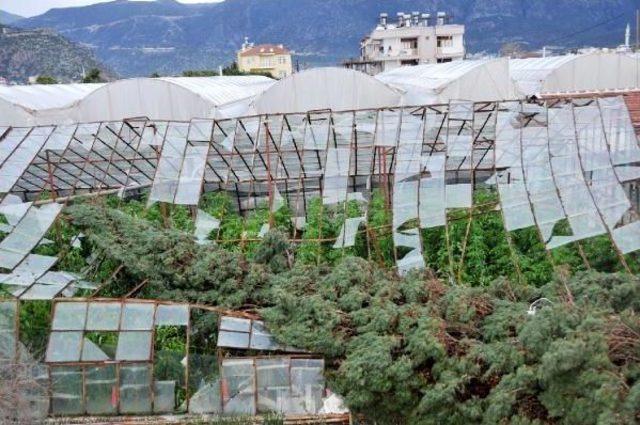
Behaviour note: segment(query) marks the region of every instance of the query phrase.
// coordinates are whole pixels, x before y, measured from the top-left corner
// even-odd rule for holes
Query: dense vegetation
[[[452,211],[448,229],[424,231],[425,257],[432,269],[399,279],[390,270],[394,257],[387,211],[381,194],[376,193],[368,207],[368,229],[357,236],[355,247],[332,250],[331,245],[345,216],[361,216],[363,206],[355,203],[331,209],[312,199],[308,207],[307,230],[295,233],[285,206],[272,217],[272,230],[262,240],[256,237],[262,223],[269,221],[269,211],[261,207],[242,217],[233,211],[231,199],[221,194],[207,194],[199,207],[221,220],[221,228],[209,235],[219,242],[200,246],[193,241],[193,218],[188,208],[161,206],[144,207],[144,201],[124,201],[114,198],[69,206],[62,221],[47,236],[55,242],[39,249],[61,255],[61,268],[84,272],[91,280],[111,282],[99,295],[122,296],[142,282],[147,282],[135,296],[185,301],[259,312],[280,341],[326,356],[329,387],[341,394],[357,417],[369,423],[456,424],[631,424],[640,421],[640,280],[630,274],[614,273],[621,267],[606,240],[596,239],[581,247],[590,264],[585,264],[574,245],[564,248],[547,258],[534,232],[512,232],[514,251],[510,251],[498,213],[478,211],[469,223],[468,212]],[[81,230],[85,235],[81,248],[68,249],[70,238]],[[173,335],[162,335],[156,346],[176,344]],[[541,298],[549,299],[532,309],[531,304]],[[294,245],[288,241],[294,236],[301,241]],[[211,342],[202,340],[203,352]],[[198,325],[207,328],[207,317]]]

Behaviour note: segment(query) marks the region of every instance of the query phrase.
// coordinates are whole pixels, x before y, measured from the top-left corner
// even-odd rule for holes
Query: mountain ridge
[[[275,42],[285,44],[297,53],[299,61],[310,65],[335,64],[358,53],[360,39],[374,28],[379,12],[388,12],[391,17],[398,11],[408,12],[416,10],[432,13],[446,11],[453,15],[453,22],[467,25],[467,45],[469,52],[497,52],[504,42],[525,42],[532,49],[553,43],[571,47],[616,45],[622,43],[625,21],[633,19],[639,0],[537,0],[533,3],[522,0],[236,0],[205,4],[184,4],[171,0],[144,2],[116,1],[81,7],[53,9],[42,15],[18,21],[18,25],[29,28],[48,27],[75,41],[93,48],[98,58],[124,76],[147,75],[157,71],[163,74],[178,74],[185,69],[214,69],[233,60],[245,35],[257,43]],[[581,29],[590,27],[588,31],[573,35]]]

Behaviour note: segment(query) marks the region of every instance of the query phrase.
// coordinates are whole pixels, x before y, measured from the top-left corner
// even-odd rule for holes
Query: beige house
[[[281,44],[277,45],[269,44],[254,45],[246,39],[241,48],[237,53],[237,59],[238,69],[243,72],[266,73],[270,74],[272,77],[280,79],[288,76],[292,74],[292,65],[291,52]]]

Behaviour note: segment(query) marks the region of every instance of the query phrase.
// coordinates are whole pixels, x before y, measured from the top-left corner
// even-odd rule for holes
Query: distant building
[[[396,23],[389,23],[387,14],[381,12],[378,25],[369,36],[362,40],[360,57],[343,63],[346,67],[364,72],[373,75],[406,65],[413,65],[448,62],[463,59],[465,54],[464,39],[465,26],[449,24],[449,18],[445,12],[438,12],[434,25],[432,25],[430,14],[415,12],[408,14],[398,12]]]
[[[243,72],[262,73],[269,73],[272,77],[280,79],[291,75],[293,70],[292,65],[291,52],[281,44],[277,45],[268,44],[254,45],[246,38],[241,48],[237,53],[237,61],[238,69]]]

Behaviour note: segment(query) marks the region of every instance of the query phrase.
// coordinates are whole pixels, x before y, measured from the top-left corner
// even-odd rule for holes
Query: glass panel
[[[90,303],[88,309],[86,330],[118,330],[120,321],[121,309],[121,303],[117,302],[99,302],[94,303]]]
[[[240,332],[244,332],[249,333],[251,326],[251,321],[248,319],[238,318],[226,316],[223,316],[220,321],[220,330],[226,330]]]
[[[121,366],[120,371],[120,413],[151,413],[151,393],[150,389],[151,381],[150,365],[135,365],[131,366]]]
[[[220,331],[218,337],[218,347],[243,348],[249,348],[249,339],[250,333],[245,333],[224,331]]]
[[[121,329],[124,330],[152,330],[153,325],[155,305],[150,303],[125,303],[124,308]]]
[[[87,311],[87,303],[83,302],[59,302],[61,303],[56,303],[53,315],[53,322],[50,329],[59,330],[83,330]]]
[[[320,359],[291,359],[291,373],[292,401],[290,413],[310,414],[314,414],[318,412],[322,406],[322,399],[325,385],[323,373],[324,369],[324,360]]]
[[[175,388],[176,384],[175,381],[154,381],[154,406],[153,411],[157,413],[168,412],[173,412],[175,405]]]
[[[91,367],[86,369],[85,383],[86,399],[86,413],[93,414],[99,415],[116,413],[117,409],[117,387],[116,370],[115,365],[105,365],[107,366]]]
[[[78,367],[56,367],[51,369],[51,410],[54,415],[74,415],[84,413],[83,399],[82,395],[83,391],[82,386],[82,369]]]
[[[224,359],[222,365],[222,373],[223,379],[222,388],[223,412],[230,414],[245,414],[254,415],[256,411],[254,392],[255,383],[254,380],[254,368],[252,359]]]
[[[80,353],[83,333],[81,331],[59,332],[50,332],[46,358],[46,362],[74,362],[80,360]]]
[[[149,360],[151,356],[151,350],[152,332],[132,332],[120,332],[118,342],[116,353],[116,360],[132,361],[143,360]]]
[[[291,396],[289,370],[289,358],[281,358],[277,359],[256,359],[256,383],[258,390],[258,412],[288,412],[291,401]]]

